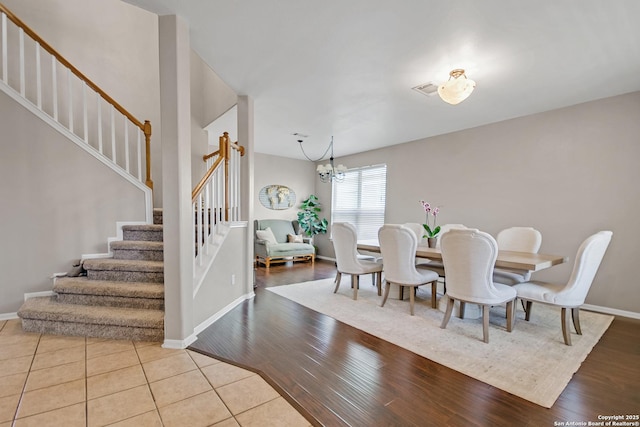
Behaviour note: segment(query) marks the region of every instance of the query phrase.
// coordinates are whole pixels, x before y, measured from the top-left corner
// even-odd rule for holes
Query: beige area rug
[[[337,294],[333,293],[333,279],[327,279],[282,286],[266,288],[270,291],[411,351],[424,357],[498,388],[547,408],[551,407],[612,321],[613,316],[581,311],[582,336],[572,333],[572,346],[566,346],[563,341],[560,320],[560,309],[540,304],[534,304],[531,322],[524,321],[524,313],[519,305],[513,333],[506,332],[505,307],[494,307],[491,313],[488,345],[482,342],[482,319],[460,319],[453,315],[445,331],[439,327],[445,313],[430,307],[430,287],[419,288],[416,300],[415,315],[410,317],[408,295],[403,302],[397,299],[397,288],[392,288],[389,298],[384,307],[380,307],[381,298],[369,281],[362,280],[357,301],[353,300],[348,276],[343,282]]]

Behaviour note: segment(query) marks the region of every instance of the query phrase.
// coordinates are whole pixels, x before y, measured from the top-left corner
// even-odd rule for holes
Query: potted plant
[[[320,204],[318,199],[315,195],[311,194],[307,199],[303,200],[300,206],[300,210],[297,214],[299,226],[304,231],[306,235],[312,238],[317,234],[324,234],[327,232],[328,222],[326,218],[320,219],[318,214],[321,210]]]
[[[428,244],[430,248],[434,248],[436,245],[436,238],[442,227],[436,225],[437,221],[437,216],[439,212],[439,207],[431,207],[431,205],[423,200],[419,201],[423,207],[426,217],[426,223],[422,225],[426,233],[422,237],[428,239]],[[430,216],[434,218],[431,226],[430,224]]]

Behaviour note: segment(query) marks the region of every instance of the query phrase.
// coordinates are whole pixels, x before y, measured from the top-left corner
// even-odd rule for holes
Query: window
[[[359,240],[377,239],[379,229],[384,223],[386,192],[386,165],[377,165],[346,171],[344,181],[339,183],[333,182],[332,187],[332,222],[349,222],[356,227]]]

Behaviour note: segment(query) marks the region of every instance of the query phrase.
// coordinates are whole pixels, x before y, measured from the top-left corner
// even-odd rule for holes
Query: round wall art
[[[287,186],[279,185],[267,185],[260,190],[259,195],[259,200],[264,207],[274,210],[282,210],[290,208],[294,206],[296,201],[296,196],[294,191]]]

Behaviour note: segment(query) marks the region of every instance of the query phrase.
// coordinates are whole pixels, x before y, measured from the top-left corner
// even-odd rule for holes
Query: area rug
[[[512,333],[506,332],[505,307],[494,307],[491,311],[488,345],[482,341],[482,319],[460,319],[453,315],[446,329],[439,328],[445,313],[430,307],[430,287],[419,288],[416,298],[415,315],[410,317],[408,296],[401,302],[393,288],[385,307],[380,307],[381,299],[372,285],[362,280],[357,301],[353,300],[348,277],[335,295],[332,278],[266,289],[277,294],[455,370],[544,407],[550,408],[613,320],[613,316],[584,311],[580,313],[583,336],[572,333],[572,346],[566,346],[563,340],[560,321],[560,309],[540,304],[534,304],[530,323],[524,320],[524,312],[518,307],[515,328]]]

